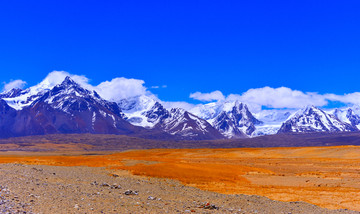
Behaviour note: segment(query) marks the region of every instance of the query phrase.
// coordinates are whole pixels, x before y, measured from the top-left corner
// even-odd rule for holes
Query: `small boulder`
[[[156,197],[150,196],[146,199],[151,200],[156,200]]]
[[[114,185],[111,185],[111,189],[121,189],[121,186],[116,184],[112,184]]]
[[[214,209],[218,210],[220,208],[216,206],[207,202],[207,203],[202,204],[199,208],[207,209],[212,210],[216,210]]]
[[[126,195],[138,195],[138,191],[128,190],[123,193]]]
[[[106,187],[110,187],[110,185],[106,183],[103,183],[99,186]]]

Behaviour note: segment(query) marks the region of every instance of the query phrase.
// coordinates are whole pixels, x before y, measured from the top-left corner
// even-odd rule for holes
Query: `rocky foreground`
[[[0,213],[192,213],[267,213],[360,213],[347,210],[328,210],[303,202],[280,202],[257,196],[237,195],[228,195],[200,190],[196,188],[184,186],[178,182],[172,180],[134,176],[125,171],[111,171],[97,167],[73,167],[11,164],[0,164]]]

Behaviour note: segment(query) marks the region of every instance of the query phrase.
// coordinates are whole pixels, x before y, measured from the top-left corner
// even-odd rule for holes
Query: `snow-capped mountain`
[[[255,118],[249,110],[246,104],[244,104],[238,101],[228,101],[224,102],[211,103],[203,105],[199,105],[192,109],[191,112],[196,115],[208,121],[211,125],[222,133],[225,137],[230,138],[241,138],[249,136],[252,136],[255,130],[255,125],[262,124],[262,122]]]
[[[263,122],[262,124],[255,125],[255,131],[252,136],[271,135],[276,134],[279,130],[282,124],[291,116],[294,111],[295,110],[277,110],[271,109],[273,110],[263,110],[257,113],[253,114],[257,119]]]
[[[65,123],[61,125],[56,123],[56,120],[53,124],[56,129],[68,129],[71,131],[77,130],[78,132],[101,133],[120,133],[122,130],[133,129],[133,127],[123,119],[124,115],[116,104],[103,99],[94,91],[90,91],[83,88],[69,77],[66,77],[64,81],[59,85],[57,85],[43,95],[38,99],[34,101],[31,105],[32,108],[46,107],[46,108],[50,107],[55,110],[63,112],[68,119],[67,121],[75,121],[75,123],[66,124],[68,127],[64,127]]]
[[[61,78],[46,78],[38,84],[27,89],[12,89],[0,94],[0,137],[5,137],[59,133],[87,133],[126,134],[140,136],[152,136],[159,139],[207,139],[240,138],[289,132],[326,132],[359,131],[360,127],[360,106],[355,106],[329,110],[324,110],[311,106],[298,111],[292,110],[268,109],[252,114],[246,104],[236,101],[221,101],[202,105],[198,105],[189,111],[179,108],[166,109],[158,98],[150,93],[124,99],[116,103],[104,99],[96,92],[91,90],[96,87],[89,86],[80,80],[81,85],[70,78],[62,76]]]
[[[132,125],[125,120],[123,114],[116,103],[112,103],[102,99],[96,92],[89,91],[81,87],[75,82],[67,77],[60,85],[55,85],[52,89],[41,91],[37,94],[31,97],[38,97],[32,101],[29,105],[23,106],[21,109],[17,110],[8,105],[9,100],[2,100],[2,109],[5,109],[7,113],[4,113],[3,117],[11,117],[11,120],[3,120],[0,129],[5,130],[11,136],[18,136],[63,133],[92,133],[115,134],[130,134],[141,133],[144,129]],[[18,96],[24,96],[23,92]],[[15,95],[14,100],[17,98]]]
[[[356,109],[354,111],[353,109],[349,107],[350,108],[339,108],[332,111],[331,112],[332,114],[340,120],[347,123],[352,125],[354,127],[358,127],[356,128],[360,130],[360,117],[359,115],[355,113]]]
[[[10,91],[0,94],[0,98],[1,98],[6,101],[8,105],[17,110],[21,110],[26,107],[30,106],[33,102],[45,93],[46,93],[46,90],[40,91],[35,91],[30,88],[25,90],[17,89],[13,89]]]
[[[173,135],[179,135],[186,138],[191,139],[220,139],[225,138],[220,132],[210,125],[207,121],[200,118],[183,109],[179,108],[172,108],[167,115],[162,118],[159,123],[157,123],[155,127],[165,131]]]
[[[116,134],[138,134],[141,136],[144,131],[150,136],[152,130],[154,135],[165,136],[164,140],[171,135],[176,139],[218,139],[224,137],[207,122],[188,112],[181,109],[173,109],[169,110],[165,109],[155,97],[143,95],[123,100],[118,103],[114,103],[103,99],[94,91],[90,91],[84,88],[67,76],[60,84],[54,84],[46,79],[39,84],[24,90],[18,89],[14,89],[0,94],[0,97],[3,101],[3,109],[9,109],[11,113],[15,112],[11,127],[8,122],[8,132],[15,136],[39,134],[66,133],[93,133]],[[160,133],[169,133],[168,137]],[[119,109],[122,108],[126,115]]]
[[[128,121],[134,125],[156,130],[161,130],[175,136],[178,136],[185,139],[220,139],[224,137],[206,121],[180,108],[175,108],[168,110],[157,100],[145,95],[134,97],[120,101],[119,105],[125,114]]]
[[[253,114],[254,116],[260,120],[265,123],[271,123],[280,124],[287,120],[291,115],[291,114],[295,112],[295,110],[263,110],[261,111]]]
[[[18,89],[12,89],[9,91],[4,92],[0,94],[0,98],[5,100],[6,101],[8,105],[17,110],[21,110],[26,107],[31,105],[34,101],[60,83],[61,83],[61,80],[55,81],[54,81],[49,78],[45,78],[43,81],[36,85],[31,87],[24,90]]]
[[[309,106],[297,112],[293,115],[284,123],[282,125],[278,133],[297,132],[305,133],[312,132],[340,132],[357,131],[358,129],[350,124],[342,121],[335,116],[331,114],[329,114],[322,110],[313,106]]]
[[[154,98],[144,95],[133,97],[126,99],[121,100],[118,104],[120,108],[125,114],[128,121],[134,125],[143,127],[147,128],[151,128],[155,126],[159,122],[159,118],[163,115],[166,114],[165,110],[161,104]]]
[[[23,90],[18,88],[14,88],[8,91],[6,91],[2,93],[0,93],[0,99],[7,98],[11,98],[18,97],[21,93]]]

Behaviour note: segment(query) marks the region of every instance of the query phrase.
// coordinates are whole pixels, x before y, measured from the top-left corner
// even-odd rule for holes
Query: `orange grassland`
[[[76,166],[83,165],[93,167],[106,167],[117,170],[127,170],[136,175],[175,179],[180,181],[184,184],[206,190],[229,194],[244,194],[265,196],[274,200],[287,201],[303,201],[318,205],[322,207],[333,209],[344,208],[360,211],[360,147],[352,146],[340,146],[337,147],[274,148],[249,148],[227,149],[170,149],[136,150],[112,154],[84,155],[69,152],[66,156],[60,155],[25,153],[14,154],[0,153],[0,163],[14,163],[67,166]]]

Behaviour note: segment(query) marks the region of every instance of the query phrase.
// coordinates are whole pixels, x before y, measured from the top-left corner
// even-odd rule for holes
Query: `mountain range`
[[[299,110],[264,110],[253,114],[246,104],[238,101],[220,101],[196,106],[189,110],[178,108],[166,109],[161,100],[152,95],[144,95],[127,98],[116,102],[112,102],[103,98],[95,91],[88,90],[67,76],[60,84],[54,84],[44,81],[37,85],[24,90],[15,88],[0,94],[0,138],[33,135],[80,133],[107,134],[127,135],[158,139],[193,140],[202,140],[240,138],[244,138],[281,133],[345,132],[354,132],[360,130],[360,107],[352,107],[327,110],[320,109],[314,106],[309,106]]]

